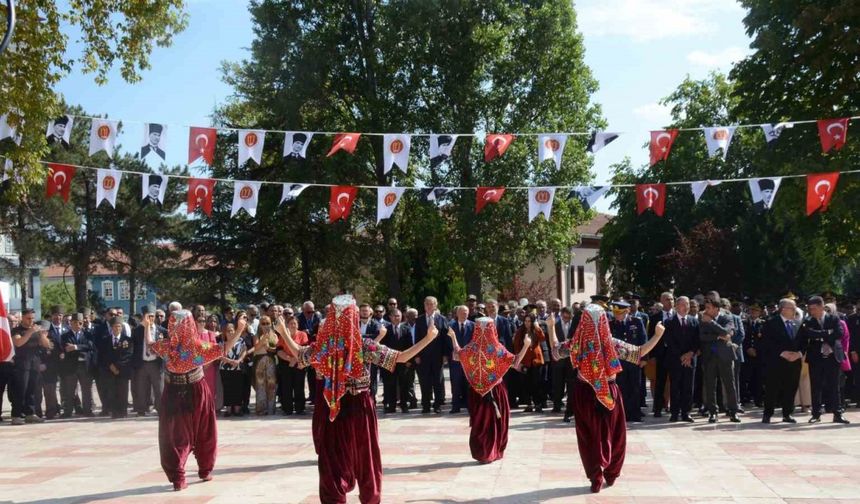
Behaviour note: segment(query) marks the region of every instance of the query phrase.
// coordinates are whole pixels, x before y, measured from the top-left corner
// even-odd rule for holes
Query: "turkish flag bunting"
[[[14,345],[11,336],[11,332],[4,300],[0,292],[0,363],[10,363],[15,354]]]
[[[495,159],[499,158],[504,154],[508,147],[514,139],[514,135],[510,134],[488,134],[486,136],[484,150],[484,156],[485,162],[490,162]]]
[[[666,161],[668,157],[674,141],[678,134],[678,129],[671,129],[667,130],[650,131],[651,138],[649,147],[650,153],[650,166],[654,166],[659,161]]]
[[[488,203],[498,203],[505,191],[505,187],[477,187],[476,214],[480,213]]]
[[[75,167],[62,164],[48,163],[49,169],[46,186],[46,197],[51,197],[59,194],[66,203],[69,201],[71,183],[76,171]]]
[[[355,150],[361,134],[359,133],[340,133],[334,136],[333,144],[327,155],[327,158],[340,150],[343,150],[351,154],[353,154]]]
[[[345,220],[349,217],[357,192],[358,188],[354,186],[336,186],[331,187],[329,208],[329,224],[341,219]]]
[[[826,211],[828,207],[837,183],[839,176],[839,172],[831,172],[829,173],[813,174],[807,175],[807,215],[810,215],[819,210]]]
[[[187,208],[187,213],[192,214],[196,209],[200,208],[207,216],[211,216],[213,200],[214,187],[216,183],[215,179],[191,178],[188,183]]]
[[[823,152],[826,153],[832,149],[839,150],[843,147],[846,142],[849,118],[841,118],[837,119],[817,120],[819,134]]]
[[[211,166],[214,160],[215,147],[217,135],[217,130],[213,128],[195,127],[190,127],[189,140],[188,163],[190,164],[202,157],[205,162]]]
[[[636,194],[638,214],[642,214],[645,210],[650,208],[655,214],[662,217],[664,213],[665,206],[666,188],[666,184],[641,184],[636,186]]]

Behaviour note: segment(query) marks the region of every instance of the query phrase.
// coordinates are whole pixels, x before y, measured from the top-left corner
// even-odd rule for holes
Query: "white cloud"
[[[671,109],[667,106],[656,103],[650,103],[633,108],[633,114],[644,122],[649,126],[655,129],[669,124],[672,122],[671,117]]]
[[[738,47],[728,47],[724,49],[710,52],[698,50],[690,52],[687,56],[687,61],[693,65],[710,69],[722,68],[727,69],[734,63],[739,61],[749,54],[751,50]]]
[[[579,27],[586,36],[622,36],[630,38],[637,42],[644,42],[675,37],[694,36],[715,32],[718,27],[713,21],[713,15],[741,8],[736,2],[725,0],[584,0],[576,2]]]

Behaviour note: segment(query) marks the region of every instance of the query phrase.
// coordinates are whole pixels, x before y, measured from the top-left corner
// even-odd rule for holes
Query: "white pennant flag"
[[[710,157],[714,157],[718,155],[718,150],[722,148],[722,159],[725,160],[736,126],[725,127],[721,126],[717,127],[704,128],[704,132],[708,151]]]
[[[240,167],[249,160],[247,159],[253,159],[260,166],[262,162],[262,155],[265,136],[265,130],[239,130],[238,163]]]
[[[166,158],[167,124],[162,124],[148,123],[144,125],[144,138],[140,153],[140,159],[145,159],[152,154],[164,161]]]
[[[231,210],[231,217],[235,216],[240,209],[244,209],[253,218],[256,214],[259,191],[262,183],[257,181],[234,181],[234,192]]]
[[[168,176],[165,175],[151,174],[146,173],[142,175],[142,203],[144,206],[152,204],[160,208],[163,204],[167,186]]]
[[[287,159],[305,159],[307,149],[313,135],[313,132],[287,132],[285,136],[285,141],[283,151],[283,157]]]
[[[577,198],[584,210],[590,210],[603,195],[611,189],[611,186],[576,186],[568,194],[568,199]]]
[[[590,138],[586,149],[588,152],[595,153],[619,137],[618,133],[608,132],[594,132]]]
[[[773,142],[778,139],[782,132],[787,128],[793,128],[794,124],[790,122],[783,122],[772,125],[770,124],[761,124],[761,127],[764,133],[767,144],[769,145]]]
[[[697,204],[707,187],[720,185],[722,181],[703,180],[705,181],[696,181],[691,183],[691,187],[694,197],[695,204],[696,202]]]
[[[52,146],[58,144],[66,148],[70,148],[71,133],[74,121],[73,117],[69,115],[61,115],[48,123],[46,134],[46,140],[48,144]]]
[[[91,156],[103,150],[105,151],[109,158],[113,157],[116,141],[118,121],[103,119],[92,119],[89,146],[89,155]]]
[[[0,116],[0,140],[7,138],[11,138],[17,145],[21,145],[21,136],[17,134],[17,128],[9,125],[8,120],[8,114],[3,114],[5,115]]]
[[[283,185],[282,196],[279,204],[287,203],[291,203],[295,201],[298,197],[310,184],[300,184],[284,183]]]
[[[384,137],[384,150],[383,157],[384,173],[388,173],[391,169],[392,165],[396,165],[403,173],[407,173],[407,167],[411,143],[411,136],[403,134],[386,134]]]
[[[377,189],[378,193],[378,200],[377,223],[382,222],[380,221],[391,217],[404,192],[405,188],[403,187],[380,187]]]
[[[109,169],[100,168],[97,172],[97,193],[96,195],[97,207],[104,201],[108,201],[112,207],[116,208],[116,200],[122,176],[122,172],[113,168]]]
[[[769,178],[756,178],[749,180],[749,185],[754,209],[757,213],[761,213],[771,208],[777,192],[780,186],[782,177],[771,177]]]
[[[555,187],[535,187],[529,189],[529,222],[533,221],[539,214],[543,214],[546,220],[549,221],[556,189]]]
[[[550,159],[554,159],[557,169],[560,169],[562,159],[562,155],[567,139],[567,135],[553,134],[555,135],[542,135],[538,136],[538,157],[539,163]]]
[[[429,153],[430,157],[430,164],[431,168],[435,168],[450,158],[452,149],[457,138],[457,135],[449,135],[444,134],[440,135],[430,135],[430,149]]]

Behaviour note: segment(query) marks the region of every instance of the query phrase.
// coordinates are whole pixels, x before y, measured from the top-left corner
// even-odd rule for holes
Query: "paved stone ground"
[[[668,424],[666,417],[630,427],[626,465],[615,487],[591,495],[576,450],[576,439],[572,425],[562,423],[559,415],[513,413],[509,444],[504,461],[482,466],[470,459],[467,415],[380,415],[381,446],[384,468],[383,503],[624,503],[727,502],[860,503],[860,410],[851,409],[847,416],[855,423],[846,427],[827,423],[806,425],[807,415],[799,415],[796,427],[784,424],[761,425],[758,410],[744,415],[740,426],[723,421],[713,426],[698,418],[695,424]],[[219,418],[219,454],[213,482],[201,483],[190,477],[188,490],[174,494],[159,467],[156,418],[114,420],[77,419],[22,426],[0,425],[2,469],[0,473],[0,502],[33,503],[121,502],[126,503],[212,503],[247,502],[318,503],[316,460],[310,434],[310,417],[276,417]],[[193,459],[188,465],[189,476],[197,473]],[[355,491],[349,502],[359,502]]]

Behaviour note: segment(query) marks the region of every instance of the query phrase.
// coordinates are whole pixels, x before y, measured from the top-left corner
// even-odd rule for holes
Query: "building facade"
[[[12,240],[9,235],[0,235],[0,291],[3,295],[3,299],[9,312],[19,311],[24,307],[35,309],[37,318],[41,317],[41,282],[40,273],[43,265],[39,264],[28,269],[26,290],[27,294],[26,300],[22,298],[23,289],[18,280],[18,273],[19,257],[14,248]]]

